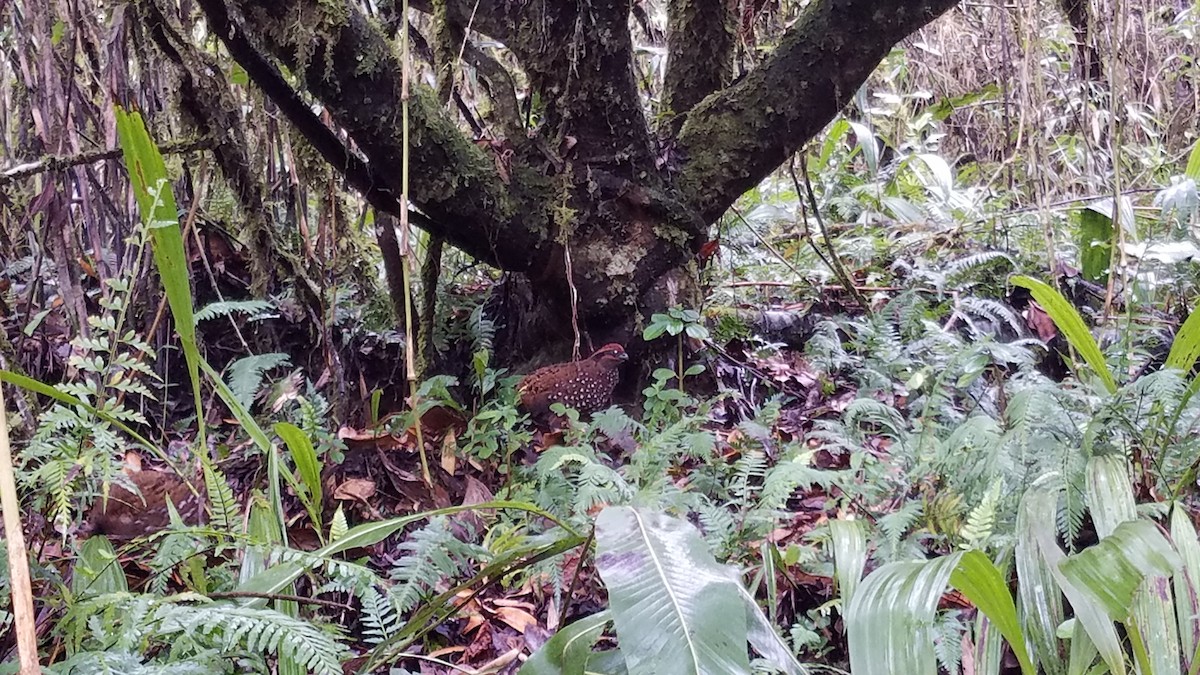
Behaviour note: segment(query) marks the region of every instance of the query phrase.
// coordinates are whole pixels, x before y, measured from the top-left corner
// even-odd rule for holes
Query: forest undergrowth
[[[1155,72],[1110,59],[1125,76],[1082,83],[1071,25],[1042,16],[1005,14],[1012,35],[981,32],[974,47],[961,41],[1000,10],[986,6],[927,28],[919,45],[893,52],[851,106],[781,170],[745,195],[718,224],[698,264],[705,301],[644,318],[641,340],[662,344],[660,360],[626,372],[616,405],[547,433],[518,409],[516,385],[533,363],[509,363],[495,341],[503,327],[501,276],[413,231],[421,255],[437,250],[443,276],[412,294],[427,303],[419,346],[424,372],[414,397],[404,384],[405,341],[360,230],[316,242],[337,268],[336,283],[296,284],[265,300],[244,294],[254,261],[221,222],[233,212],[226,188],[192,184],[140,115],[117,108],[114,121],[140,222],[109,248],[92,250],[70,296],[60,269],[38,254],[4,256],[4,370],[36,613],[33,620],[44,673],[370,672],[413,673],[953,673],[1200,672],[1200,539],[1195,535],[1200,318],[1196,318],[1200,161],[1195,102],[1194,8],[1134,12],[1117,39]],[[1015,35],[1029,40],[995,71],[960,60],[973,49],[998,49]],[[1,672],[16,672],[16,616],[4,606]],[[101,522],[94,505],[118,495],[137,522]],[[314,209],[343,224],[350,199],[314,200]],[[759,16],[766,43],[789,14]],[[78,300],[86,323],[72,327],[67,298]],[[652,80],[658,66],[650,50],[640,64]],[[178,336],[162,341],[161,323],[169,318]]]

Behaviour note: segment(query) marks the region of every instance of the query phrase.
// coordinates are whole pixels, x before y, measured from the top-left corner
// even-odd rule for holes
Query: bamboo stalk
[[[41,671],[38,659],[36,632],[28,558],[21,520],[19,500],[17,496],[7,420],[7,410],[2,387],[0,387],[0,499],[7,542],[8,562],[15,630],[21,675],[40,675]]]

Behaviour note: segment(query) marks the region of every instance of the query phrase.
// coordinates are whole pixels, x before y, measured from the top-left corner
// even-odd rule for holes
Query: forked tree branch
[[[399,72],[400,62],[389,43],[361,12],[349,4],[334,8],[317,0],[244,0],[227,5],[224,0],[199,0],[212,27],[259,86],[280,105],[295,108],[304,104],[276,71],[254,60],[258,52],[241,34],[253,36],[290,69],[299,74],[309,91],[320,100],[338,125],[346,130],[368,162],[367,166],[348,152],[336,160],[337,148],[319,148],[328,159],[332,150],[335,168],[355,181],[355,186],[379,207],[397,214],[402,157]],[[519,184],[525,175],[502,179],[494,157],[461,133],[426,88],[417,86],[409,102],[412,143],[411,201],[431,218],[419,224],[474,257],[502,269],[521,271],[527,268],[545,240],[538,217],[547,214],[538,176],[529,185]],[[305,138],[329,140],[329,129],[323,126],[305,131]],[[288,115],[293,123],[305,123],[306,115]]]
[[[958,0],[819,0],[789,29],[770,58],[736,84],[703,101],[688,115],[676,142],[684,163],[677,184],[706,221],[713,222],[743,193],[758,183],[833,119],[894,45],[957,4]]]

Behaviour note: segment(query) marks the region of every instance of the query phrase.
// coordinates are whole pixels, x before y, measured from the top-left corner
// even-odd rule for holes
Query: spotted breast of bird
[[[150,535],[169,526],[170,520],[167,499],[174,505],[187,525],[196,525],[205,520],[205,495],[201,482],[196,493],[172,471],[143,470],[128,473],[137,493],[123,486],[113,484],[107,499],[97,498],[79,531],[80,537],[102,534],[114,540],[126,540]]]
[[[586,359],[547,366],[530,373],[518,385],[520,407],[531,415],[535,421],[547,422],[552,420],[551,404],[558,403],[578,411],[582,414],[590,414],[608,406],[619,377],[618,367],[629,358],[622,345],[611,343],[603,346]]]

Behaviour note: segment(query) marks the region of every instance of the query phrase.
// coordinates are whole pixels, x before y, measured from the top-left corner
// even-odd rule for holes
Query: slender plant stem
[[[821,216],[807,168],[806,154],[800,153],[800,167],[803,180],[804,193],[809,202],[814,217],[821,232],[828,254],[828,261],[834,274],[867,315],[872,314],[870,305],[854,283],[852,278],[840,259],[829,232]],[[801,182],[797,180],[794,168],[789,162],[789,170],[799,196]]]
[[[411,55],[409,45],[408,0],[403,0],[401,14],[405,19],[401,31],[402,77],[401,81],[402,139],[403,152],[401,172],[401,207],[399,216],[401,233],[400,243],[403,275],[406,334],[406,378],[409,384],[410,404],[414,414],[414,425],[423,478],[427,485],[433,485],[424,441],[419,402],[416,363],[416,344],[411,296],[412,272],[408,210],[410,150],[410,133],[409,112]]]
[[[208,599],[259,598],[295,602],[301,604],[312,604],[347,611],[354,611],[354,606],[332,600],[314,598],[291,594],[271,593],[263,593],[251,591],[224,591],[222,592],[210,592],[205,595]]]
[[[678,385],[680,392],[684,392],[684,370],[683,359],[684,353],[683,346],[684,334],[680,333],[677,337],[677,371]]]

